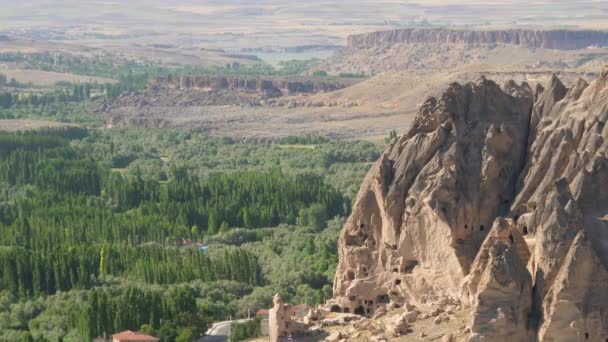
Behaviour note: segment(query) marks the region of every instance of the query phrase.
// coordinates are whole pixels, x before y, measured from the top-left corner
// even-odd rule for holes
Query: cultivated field
[[[70,126],[70,124],[63,123],[50,121],[34,120],[6,120],[0,119],[0,131],[21,131],[37,129],[44,128],[49,128]]]
[[[20,83],[27,84],[32,84],[38,86],[51,86],[59,82],[82,83],[97,83],[101,84],[110,83],[116,83],[116,80],[100,77],[86,76],[64,73],[51,72],[38,70],[10,70],[0,69],[0,73],[5,74],[9,80],[13,78]]]

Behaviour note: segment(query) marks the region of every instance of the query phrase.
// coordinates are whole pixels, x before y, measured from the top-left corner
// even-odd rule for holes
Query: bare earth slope
[[[606,67],[591,84],[581,79],[568,89],[556,76],[544,87],[508,82],[502,87],[484,78],[464,85],[454,83],[438,98],[429,98],[420,109],[410,130],[388,148],[365,179],[339,241],[340,260],[334,284],[335,298],[327,305],[333,312],[348,312],[370,317],[388,308],[437,305],[441,311],[471,312],[465,327],[454,327],[459,337],[471,341],[605,341],[608,337],[608,224],[604,219],[608,212],[608,71]],[[417,333],[414,324],[407,330],[383,332],[386,338]]]
[[[301,79],[296,85],[326,83],[327,87],[312,87],[312,91],[265,91],[265,86],[250,80],[215,80],[210,83],[232,85],[232,89],[221,89],[210,96],[204,92],[215,88],[203,78],[193,81],[197,77],[170,81],[168,87],[156,83],[141,93],[127,95],[102,110],[109,116],[108,127],[130,125],[149,127],[198,127],[212,134],[245,137],[271,137],[309,133],[342,137],[385,137],[392,128],[402,133],[408,129],[416,113],[427,95],[439,96],[451,82],[468,83],[483,75],[501,84],[508,81],[527,82],[532,86],[549,80],[557,72],[565,85],[570,86],[580,78],[590,81],[596,76],[593,71],[608,63],[608,50],[601,48],[571,50],[589,44],[604,44],[605,31],[463,31],[439,29],[427,30],[385,31],[349,37],[350,47],[337,56],[317,67],[335,74],[343,72],[363,73],[375,76],[356,82],[336,82],[333,78]],[[283,84],[269,88],[285,89],[290,87]],[[584,43],[579,43],[578,36],[583,35]],[[391,33],[409,32],[409,35],[398,34]]]
[[[496,30],[492,31],[474,30],[431,29],[401,29],[375,32],[349,36],[347,48],[319,68],[332,73],[363,73],[371,75],[386,71],[415,70],[441,70],[474,63],[481,63],[508,66],[511,70],[516,69],[530,71],[551,68],[558,70],[591,69],[598,68],[597,63],[608,62],[608,31],[554,30]]]

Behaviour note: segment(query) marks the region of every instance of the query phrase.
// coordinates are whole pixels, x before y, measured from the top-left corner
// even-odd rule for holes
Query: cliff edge
[[[357,49],[363,49],[399,43],[456,44],[480,45],[503,44],[517,45],[529,48],[537,48],[567,50],[578,50],[593,46],[597,47],[608,46],[608,31],[578,30],[522,30],[518,29],[504,30],[454,30],[438,28],[434,29],[415,29],[402,29],[381,31],[349,36],[347,43],[348,48]]]
[[[333,312],[346,312],[368,317],[381,314],[384,310],[446,301],[471,312],[466,335],[469,341],[500,341],[514,339],[521,341],[604,341],[608,338],[608,222],[604,219],[608,213],[608,71],[606,67],[595,81],[588,83],[582,80],[567,89],[556,76],[545,86],[531,87],[525,83],[508,82],[502,86],[484,78],[464,85],[454,83],[438,98],[430,98],[422,105],[410,130],[388,147],[366,176],[338,243],[340,259],[334,282],[334,297],[326,307]]]

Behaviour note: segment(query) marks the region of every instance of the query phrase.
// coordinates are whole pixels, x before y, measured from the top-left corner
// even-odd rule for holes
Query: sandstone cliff
[[[602,31],[578,30],[499,30],[487,31],[465,30],[433,29],[397,29],[349,36],[347,46],[354,49],[363,49],[378,46],[399,43],[457,44],[479,45],[506,44],[518,45],[530,48],[539,48],[569,50],[582,49],[592,46],[608,46],[608,32]]]
[[[289,106],[294,101],[289,99],[289,95],[304,95],[329,92],[344,88],[353,84],[354,80],[334,79],[286,77],[273,77],[263,78],[259,77],[197,76],[166,76],[154,78],[144,90],[131,93],[124,93],[114,101],[103,106],[100,111],[111,114],[110,125],[115,126],[126,120],[149,119],[146,112],[151,108],[189,107],[222,106],[256,107],[261,106]],[[121,115],[117,115],[113,113],[125,108],[136,108],[135,118],[126,118]],[[164,117],[159,121],[166,121]]]
[[[274,97],[286,95],[320,93],[333,91],[341,89],[353,83],[350,82],[320,79],[302,78],[277,78],[271,77],[267,78],[253,77],[204,76],[168,76],[164,77],[157,77],[151,81],[150,87],[155,87],[172,89],[177,90],[195,90],[207,92],[232,91],[243,93],[249,93],[262,95],[268,97]]]
[[[334,285],[334,298],[327,306],[334,312],[349,312],[371,317],[380,309],[430,303],[446,298],[472,310],[468,331],[470,341],[536,341],[603,341],[608,339],[608,223],[605,219],[608,208],[608,67],[594,82],[581,81],[568,89],[555,77],[545,87],[508,82],[501,87],[486,79],[464,85],[452,84],[440,98],[429,98],[422,106],[410,130],[388,148],[366,177],[339,240],[340,259]]]

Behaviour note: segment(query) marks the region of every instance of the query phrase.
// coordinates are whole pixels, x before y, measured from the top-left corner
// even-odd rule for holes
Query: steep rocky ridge
[[[434,29],[404,29],[374,32],[350,36],[348,40],[348,47],[317,67],[332,74],[347,73],[363,73],[367,75],[375,75],[382,72],[412,70],[426,71],[435,70],[445,70],[471,64],[481,63],[487,65],[502,66],[508,71],[528,72],[533,71],[574,71],[599,69],[608,62],[608,31],[554,30],[500,30],[488,31],[433,28]]]
[[[463,85],[454,83],[438,98],[429,98],[422,106],[409,131],[389,147],[372,168],[364,181],[339,240],[340,259],[334,284],[334,297],[327,306],[333,312],[349,312],[370,317],[382,310],[445,300],[458,303],[472,312],[468,327],[468,341],[504,341],[513,339],[523,341],[605,341],[608,337],[608,223],[605,219],[608,209],[608,71],[607,67],[591,84],[581,80],[568,89],[556,76],[546,86],[507,82],[501,87],[485,78]]]
[[[608,31],[576,30],[524,30],[520,29],[502,30],[454,30],[438,28],[434,29],[426,29],[413,28],[382,31],[349,36],[347,43],[348,48],[359,49],[370,48],[376,46],[400,43],[452,44],[484,45],[499,44],[510,44],[523,46],[529,48],[538,48],[568,50],[584,49],[591,46],[601,47],[608,46]]]
[[[267,78],[253,77],[200,76],[167,76],[154,78],[144,90],[139,92],[122,94],[117,100],[101,109],[107,112],[115,108],[128,107],[161,107],[176,106],[181,107],[204,106],[223,106],[228,105],[247,106],[251,107],[265,105],[270,99],[277,103],[277,98],[292,95],[323,93],[342,89],[354,83],[349,80],[305,78],[285,78],[271,77]]]
[[[149,85],[153,88],[165,88],[177,90],[196,90],[206,92],[232,91],[244,93],[252,93],[262,95],[266,97],[274,97],[287,95],[319,93],[333,91],[344,88],[354,83],[342,80],[328,80],[320,78],[315,79],[307,78],[286,78],[270,77],[266,78],[256,77],[201,76],[168,76],[154,78]]]

